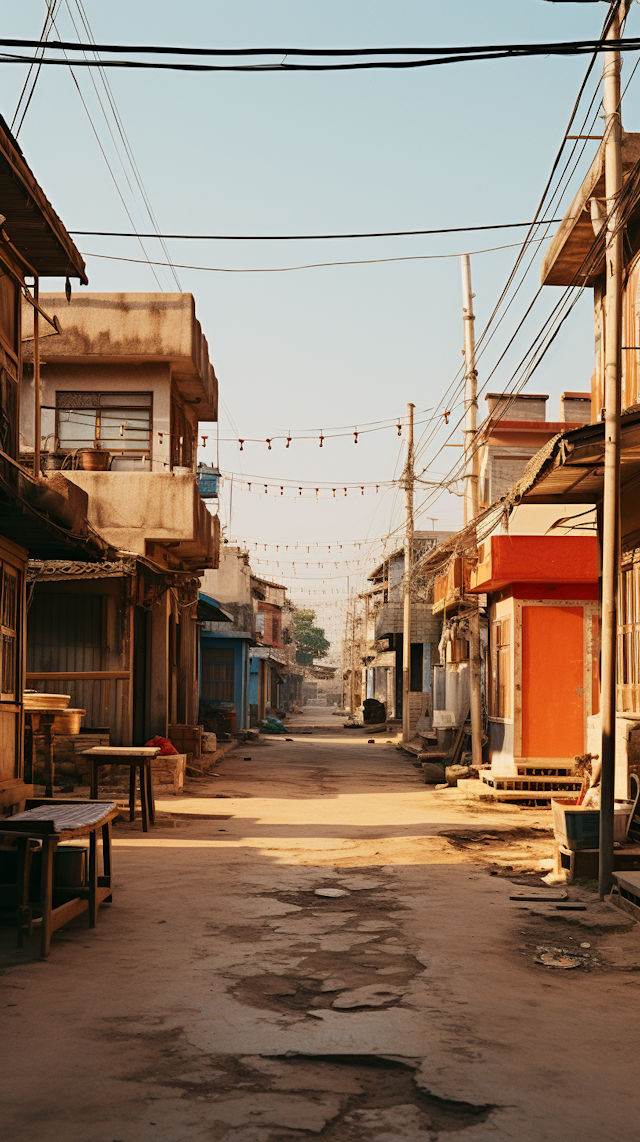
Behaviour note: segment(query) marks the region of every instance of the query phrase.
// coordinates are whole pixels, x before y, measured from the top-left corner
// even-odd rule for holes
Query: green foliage
[[[310,665],[317,659],[326,657],[330,647],[329,641],[325,638],[323,629],[314,625],[316,616],[313,610],[295,609],[294,614],[294,636],[297,647],[296,652],[296,662],[305,665]]]

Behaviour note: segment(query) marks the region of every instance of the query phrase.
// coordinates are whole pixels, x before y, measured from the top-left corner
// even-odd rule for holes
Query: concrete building
[[[48,483],[60,478],[59,468],[86,498],[88,521],[118,552],[107,573],[97,576],[79,562],[67,567],[44,564],[33,569],[34,593],[29,625],[28,676],[40,688],[65,685],[73,706],[86,709],[85,729],[108,728],[113,743],[140,743],[156,735],[166,736],[168,725],[198,723],[198,644],[197,609],[200,574],[218,563],[219,525],[199,496],[195,472],[198,423],[217,419],[217,384],[191,294],[84,294],[67,299],[63,293],[43,296],[43,303],[58,319],[62,333],[46,338],[46,362],[41,365],[41,445]],[[33,398],[26,383],[22,398],[21,445],[24,460],[34,452]]]
[[[593,290],[594,314],[594,368],[591,380],[591,423],[566,433],[532,465],[522,495],[523,505],[554,505],[560,501],[570,506],[566,514],[580,515],[583,503],[594,509],[602,505],[604,446],[603,405],[605,341],[605,279],[604,242],[597,242],[605,194],[604,151],[601,147],[562,221],[541,266],[542,285],[566,287],[575,283]],[[640,206],[634,196],[626,212],[624,232],[624,270],[622,303],[620,537],[621,552],[618,627],[616,751],[615,796],[628,797],[630,771],[640,772],[640,609],[638,599],[640,556],[640,504],[637,493],[640,465],[637,448],[640,429],[640,284]],[[601,753],[601,724],[597,694],[599,690],[599,656],[594,642],[593,672],[596,696],[587,729],[587,747],[593,754]],[[640,133],[622,132],[622,169],[625,191],[635,174],[640,156]]]
[[[250,658],[249,699],[251,725],[256,726],[266,717],[273,715],[282,707],[285,679],[295,658],[294,646],[290,638],[285,642],[283,636],[283,616],[286,605],[286,587],[251,575],[252,596],[255,602],[256,646],[251,649]]]
[[[81,560],[88,566],[98,566],[110,555],[109,546],[87,523],[87,495],[59,473],[54,480],[42,480],[37,463],[28,469],[20,465],[20,416],[33,416],[34,390],[25,384],[23,354],[38,327],[49,324],[39,316],[35,303],[41,278],[58,277],[87,281],[83,259],[34,177],[15,139],[0,117],[0,204],[3,214],[0,229],[0,629],[2,645],[0,660],[0,812],[18,808],[33,791],[30,765],[25,766],[24,696],[26,663],[27,571],[29,557],[45,560]],[[20,299],[27,294],[30,300],[21,306]]]
[[[202,590],[206,595],[214,597],[230,618],[232,622],[203,622],[201,628],[200,709],[202,718],[215,715],[216,711],[228,711],[236,729],[249,729],[249,677],[251,648],[256,646],[256,614],[251,586],[252,577],[248,553],[234,545],[222,544],[218,568],[205,571],[202,580]]]
[[[403,604],[404,551],[400,548],[384,559],[368,577],[373,586],[363,596],[365,605],[363,665],[366,671],[362,697],[373,698],[385,703],[388,718],[402,718]],[[415,598],[412,604],[410,701],[411,705],[411,728],[415,727],[421,716],[426,715],[430,720],[432,709],[432,666],[436,662],[441,623],[433,614],[432,604]],[[432,531],[414,532],[414,560],[423,557],[451,536],[451,532]]]
[[[516,396],[493,393],[486,394],[487,416],[479,430],[478,457],[479,483],[479,510],[485,509],[505,495],[522,474],[531,458],[550,440],[559,433],[589,422],[591,418],[591,396],[589,392],[564,392],[560,401],[560,416],[558,421],[546,421],[547,395],[522,393]]]

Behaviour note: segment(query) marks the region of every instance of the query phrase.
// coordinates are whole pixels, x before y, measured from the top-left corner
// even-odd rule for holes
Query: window
[[[13,702],[17,700],[18,678],[18,640],[20,575],[18,571],[0,562],[0,637],[1,641],[0,666],[0,700]]]
[[[202,651],[202,699],[206,701],[219,701],[234,702],[234,648],[209,648],[205,647]]]
[[[617,675],[617,708],[619,712],[640,712],[640,552],[635,552],[628,560],[621,570],[619,582],[618,615]]]
[[[507,618],[494,621],[491,625],[491,675],[490,698],[490,716],[502,719],[507,719],[511,717],[510,685],[510,671],[511,657],[510,634],[511,619]]]
[[[101,393],[91,392],[56,392],[56,430],[60,448],[67,451],[78,449],[99,447],[111,453],[134,454],[149,454],[151,446],[152,410],[152,393],[120,392]]]

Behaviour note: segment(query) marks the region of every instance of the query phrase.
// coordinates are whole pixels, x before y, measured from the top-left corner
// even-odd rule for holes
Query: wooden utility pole
[[[476,435],[477,429],[477,375],[475,355],[475,320],[469,255],[462,255],[463,314],[465,369],[465,428],[464,433],[465,445],[466,475],[464,505],[464,526],[471,524],[478,514],[478,459]],[[471,722],[472,764],[479,768],[482,763],[482,710],[479,605],[473,596],[473,612],[469,619],[470,714]]]
[[[607,215],[605,333],[605,395],[604,471],[602,521],[602,614],[601,637],[601,722],[602,726],[599,890],[601,900],[611,890],[613,869],[613,844],[616,724],[617,599],[619,564],[621,357],[623,248],[623,231],[620,214],[620,192],[622,188],[620,50],[610,50],[605,53],[603,80],[605,187]],[[608,40],[619,40],[621,29],[620,8],[611,20],[606,36]]]
[[[351,678],[350,701],[350,710],[352,715],[355,714],[355,694],[356,690],[355,681],[355,666],[356,656],[355,649],[356,607],[355,596],[352,595],[351,603],[352,605],[352,620],[351,643]]]
[[[407,403],[408,428],[407,445],[407,455],[403,479],[406,497],[406,521],[404,547],[403,603],[403,683],[402,732],[403,742],[408,742],[410,738],[410,692],[411,670],[411,576],[413,545],[413,500],[414,478],[414,439],[413,435],[414,415],[414,403]]]

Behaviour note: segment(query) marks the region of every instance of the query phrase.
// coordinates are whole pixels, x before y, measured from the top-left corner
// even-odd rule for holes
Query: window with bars
[[[212,648],[204,647],[202,651],[202,692],[202,700],[234,702],[234,648]]]
[[[622,568],[619,579],[618,610],[617,664],[617,708],[619,712],[640,712],[640,552],[636,552]]]
[[[490,716],[502,719],[509,719],[512,715],[510,689],[511,653],[510,631],[511,623],[510,617],[493,621],[491,625],[491,655]]]
[[[152,412],[152,393],[112,392],[107,393],[62,391],[56,393],[56,432],[60,448],[67,451],[97,447],[114,454],[121,453],[127,455],[149,455],[151,450]]]
[[[0,635],[1,643],[0,666],[0,700],[14,702],[18,700],[18,643],[20,574],[17,569],[11,567],[4,563],[0,563]]]

